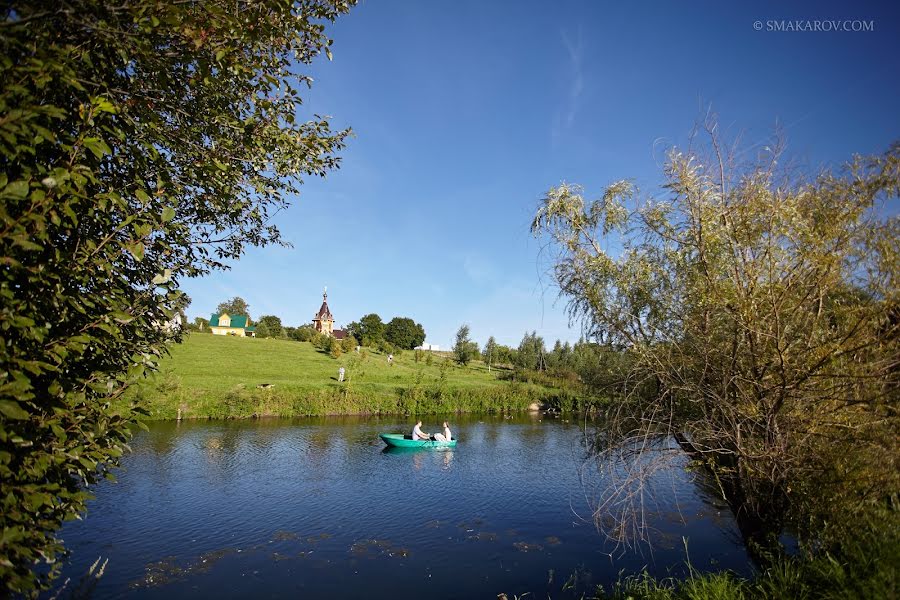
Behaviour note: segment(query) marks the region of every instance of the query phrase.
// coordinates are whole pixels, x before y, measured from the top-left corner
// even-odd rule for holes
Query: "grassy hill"
[[[393,365],[388,364],[386,355],[368,348],[335,359],[306,342],[189,334],[183,343],[171,347],[171,355],[162,360],[160,372],[132,389],[124,400],[140,402],[153,419],[174,419],[180,410],[184,418],[216,417],[283,416],[374,413],[387,414],[512,411],[524,410],[532,403],[557,402],[562,394],[559,389],[500,380],[496,370],[489,372],[483,363],[477,362],[462,368],[441,355],[432,355],[430,366],[426,361],[427,352],[416,362],[414,352],[407,351],[395,356]],[[346,371],[346,382],[338,383],[338,370],[342,365]]]

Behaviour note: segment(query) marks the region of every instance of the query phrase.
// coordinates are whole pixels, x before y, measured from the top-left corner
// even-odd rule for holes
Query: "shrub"
[[[358,344],[356,339],[352,336],[348,335],[341,341],[342,349],[344,352],[348,353],[354,350]]]
[[[318,332],[311,325],[305,325],[293,329],[289,334],[292,339],[302,342],[308,342],[314,339]]]

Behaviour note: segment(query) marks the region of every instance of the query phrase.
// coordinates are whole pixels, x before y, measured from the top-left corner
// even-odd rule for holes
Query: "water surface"
[[[682,572],[685,554],[682,538],[687,538],[692,564],[702,569],[730,568],[746,574],[750,569],[735,526],[726,509],[702,494],[682,467],[671,471],[651,512],[654,546],[627,550],[604,541],[590,518],[597,483],[581,442],[584,425],[537,415],[512,418],[480,416],[452,417],[451,424],[460,444],[455,449],[387,452],[376,434],[411,429],[411,419],[346,417],[313,419],[156,423],[136,436],[116,482],[100,484],[85,520],[68,523],[60,535],[73,553],[63,573],[75,583],[98,557],[110,560],[94,591],[94,597],[304,597],[351,598],[367,597],[494,598],[499,593],[575,598],[596,584],[610,585],[622,570],[638,570],[646,565],[656,575]],[[442,418],[426,419],[424,430],[437,431]]]

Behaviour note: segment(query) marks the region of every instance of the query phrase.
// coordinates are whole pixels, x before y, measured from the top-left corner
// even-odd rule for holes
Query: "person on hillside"
[[[387,360],[388,364],[392,366],[393,360],[393,354],[389,354]]]
[[[415,425],[412,432],[412,439],[418,441],[426,441],[431,439],[430,434],[422,432],[421,428],[422,422],[420,419]]]
[[[339,376],[338,378],[339,382],[343,382],[345,377],[345,369],[342,365],[339,369]]]
[[[447,442],[451,441],[452,437],[451,431],[449,427],[448,422],[444,421],[443,424],[443,433],[438,433],[434,434],[434,439],[438,441]]]

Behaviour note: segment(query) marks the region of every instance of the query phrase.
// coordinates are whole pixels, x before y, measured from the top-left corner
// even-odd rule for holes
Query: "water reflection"
[[[528,414],[516,419],[455,416],[451,420],[459,445],[454,448],[406,449],[384,447],[377,436],[379,432],[409,430],[408,420],[392,417],[159,423],[137,436],[118,485],[101,485],[86,521],[67,524],[62,535],[74,553],[65,573],[76,576],[100,555],[112,557],[97,596],[133,595],[140,596],[260,596],[359,597],[383,589],[425,585],[434,597],[492,597],[499,593],[578,597],[574,589],[561,590],[570,573],[580,572],[579,580],[608,584],[623,570],[638,570],[646,564],[660,575],[683,562],[682,536],[691,537],[691,558],[700,568],[714,558],[718,566],[746,572],[748,563],[734,522],[679,468],[657,482],[660,488],[656,503],[645,512],[657,542],[652,555],[614,549],[595,531],[591,514],[591,495],[603,493],[594,473],[586,473],[584,426]]]

